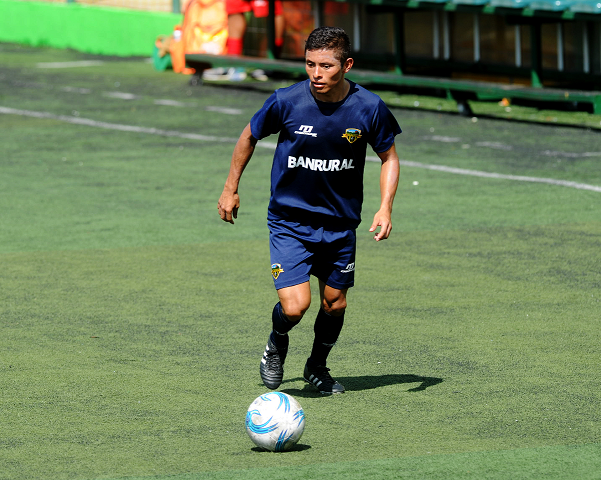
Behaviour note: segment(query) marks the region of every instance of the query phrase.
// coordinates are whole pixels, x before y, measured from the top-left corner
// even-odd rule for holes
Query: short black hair
[[[344,64],[351,54],[351,49],[350,40],[343,28],[323,26],[325,27],[319,27],[313,30],[307,39],[305,45],[305,53],[308,51],[325,49],[330,50],[334,50],[336,56],[340,61],[343,66]]]

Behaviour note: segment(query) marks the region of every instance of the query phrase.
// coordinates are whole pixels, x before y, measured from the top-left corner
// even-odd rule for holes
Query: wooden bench
[[[353,68],[346,77],[363,85],[376,85],[398,89],[408,88],[431,92],[437,96],[445,96],[457,101],[459,113],[472,116],[469,100],[499,100],[506,98],[511,100],[520,99],[535,102],[576,103],[590,104],[593,113],[601,115],[601,91],[586,91],[546,88],[539,88],[480,81],[456,80],[446,78],[419,76],[357,69]],[[206,54],[186,54],[186,63],[198,71],[191,81],[192,84],[200,83],[203,70],[214,67],[243,67],[249,69],[261,69],[289,74],[305,74],[305,69],[303,61],[278,60],[265,58],[242,56],[218,56]]]

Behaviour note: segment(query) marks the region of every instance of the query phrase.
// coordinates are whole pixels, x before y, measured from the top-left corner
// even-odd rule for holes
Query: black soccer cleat
[[[313,367],[307,362],[304,371],[304,379],[319,389],[322,395],[327,395],[344,393],[345,389],[343,385],[334,380],[329,373],[330,369],[324,366],[319,366]]]
[[[281,355],[269,337],[260,365],[260,372],[261,378],[265,386],[270,389],[275,390],[281,385],[283,378],[283,365],[285,357],[285,354]]]

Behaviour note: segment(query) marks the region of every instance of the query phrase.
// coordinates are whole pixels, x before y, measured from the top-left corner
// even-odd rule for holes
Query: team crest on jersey
[[[357,139],[361,138],[361,130],[356,128],[347,128],[345,134],[342,135],[342,137],[347,139],[351,144],[355,142]]]
[[[271,266],[272,277],[273,276],[275,280],[277,280],[280,274],[284,272],[284,271],[281,266],[281,264],[275,263]]]

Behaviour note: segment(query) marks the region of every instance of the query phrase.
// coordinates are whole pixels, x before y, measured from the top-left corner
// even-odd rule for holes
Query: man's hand
[[[373,222],[369,230],[371,232],[375,232],[378,227],[380,227],[380,231],[375,234],[374,240],[378,241],[383,240],[388,238],[391,232],[392,228],[391,217],[390,213],[385,211],[380,210],[375,214]]]
[[[220,216],[222,220],[229,223],[234,224],[234,219],[236,219],[238,210],[240,205],[240,201],[238,193],[229,193],[224,189],[219,199],[217,208]]]
[[[369,231],[374,233],[379,226],[381,230],[375,234],[374,240],[378,241],[383,240],[388,238],[392,230],[391,217],[392,207],[398,184],[399,178],[399,161],[394,142],[391,147],[386,151],[378,154],[382,162],[382,166],[380,176],[380,181],[381,201],[380,208],[374,217],[374,219]]]
[[[243,171],[250,160],[254,151],[257,140],[252,135],[250,124],[248,124],[243,131],[236,144],[232,157],[229,174],[226,180],[224,188],[218,202],[218,212],[222,220],[229,223],[234,224],[240,205],[240,201],[238,193],[238,187]]]

